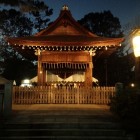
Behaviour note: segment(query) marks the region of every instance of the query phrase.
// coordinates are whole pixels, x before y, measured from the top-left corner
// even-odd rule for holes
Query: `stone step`
[[[44,139],[51,140],[133,140],[133,138],[131,137],[118,137],[110,136],[112,137],[104,136],[93,136],[95,137],[91,136],[33,136],[23,137],[19,136],[21,137],[1,137],[1,140],[33,140],[31,139],[36,140]]]
[[[43,115],[35,114],[30,114],[32,115],[29,114],[25,115],[27,114],[22,115],[21,113],[21,116],[16,116],[16,118],[24,118],[22,119],[31,117],[36,118],[34,117],[39,118],[45,118],[43,117],[50,118],[59,118],[57,119],[62,118],[72,118],[87,119],[97,119],[101,120],[99,119],[108,120],[112,120],[113,122],[114,118],[111,117],[113,116],[109,116],[95,115],[89,115],[91,116],[87,115],[53,115],[41,114]]]
[[[84,118],[86,119],[78,118],[29,118],[25,119],[26,118],[22,119],[17,119],[6,122],[9,123],[22,123],[20,122],[25,123],[30,123],[28,122],[33,123],[39,122],[37,123],[44,123],[42,122],[47,123],[53,123],[51,122],[60,123],[68,123],[66,122],[73,123],[82,123],[80,122],[87,123],[101,123],[99,122],[104,123],[109,123],[107,122],[114,123],[118,123],[114,121],[109,120],[111,121],[107,120],[102,120],[96,119],[92,118],[94,119],[90,118],[92,119]]]
[[[120,124],[116,123],[108,122],[78,122],[80,123],[74,122],[47,122],[49,123],[43,122],[35,122],[33,123],[29,122],[23,123],[24,122],[20,123],[9,123],[1,124],[0,127],[2,129],[28,129],[26,128],[33,129],[63,129],[61,128],[66,129],[119,129],[121,128]]]
[[[80,121],[89,122],[99,122],[101,121],[106,122],[110,121],[108,122],[115,122],[115,121],[112,117],[108,117],[96,115],[92,116],[77,116],[71,115],[65,116],[67,115],[60,115],[62,116],[58,115],[53,116],[41,115],[42,116],[38,115],[31,115],[33,116],[27,115],[22,115],[24,116],[20,116],[13,118],[12,119],[13,122],[19,122],[23,121],[22,122],[30,121],[34,122],[32,121],[40,121],[38,120],[48,122],[50,121],[55,122],[59,121],[60,123],[60,121],[63,122],[71,121],[72,122],[82,122]]]
[[[75,123],[71,123],[67,122],[67,123],[58,122],[44,123],[45,122],[41,123],[37,122],[39,123],[6,123],[2,125],[1,124],[0,135],[0,140],[4,140],[17,139],[21,140],[34,139],[42,139],[53,140],[51,139],[58,140],[71,140],[69,139],[86,140],[90,139],[97,140],[134,140],[133,137],[129,136],[126,136],[125,132],[124,131],[120,129],[120,125],[117,124],[119,123],[106,122],[82,123],[84,122]]]
[[[108,129],[109,130],[103,129],[8,129],[4,130],[1,130],[1,135],[0,133],[1,138],[3,136],[11,137],[12,135],[12,137],[16,136],[20,137],[19,136],[23,137],[28,136],[88,136],[86,137],[91,136],[118,136],[116,137],[121,136],[125,136],[125,135],[124,131],[120,130],[116,130]]]
[[[44,139],[51,140],[91,140],[134,140],[132,136],[127,136],[127,134],[121,129],[121,125],[114,118],[111,113],[107,112],[102,112],[98,110],[93,110],[95,111],[89,110],[87,109],[86,111],[80,110],[59,110],[53,111],[55,110],[41,111],[26,111],[18,112],[12,116],[12,117],[0,124],[0,140],[29,140],[31,139],[38,140]]]

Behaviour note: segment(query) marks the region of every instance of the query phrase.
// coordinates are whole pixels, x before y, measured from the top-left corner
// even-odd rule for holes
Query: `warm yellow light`
[[[133,83],[131,83],[131,87],[135,87],[135,84]]]
[[[32,86],[29,79],[24,79],[26,80],[22,80],[21,86],[24,87],[31,87]]]
[[[140,55],[140,36],[135,36],[133,39],[133,46],[135,57],[139,57]]]
[[[30,83],[30,80],[26,79],[22,82],[28,84]]]

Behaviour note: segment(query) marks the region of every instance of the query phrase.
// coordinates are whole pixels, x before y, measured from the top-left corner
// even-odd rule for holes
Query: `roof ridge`
[[[98,37],[98,36],[94,34],[87,30],[74,19],[69,9],[67,8],[69,7],[63,7],[63,8],[60,12],[59,16],[58,17],[51,25],[39,32],[34,35],[35,36],[40,36],[46,33],[47,36],[50,32],[51,34],[51,32],[57,24],[61,21],[63,22],[64,26],[67,26],[68,22],[73,24],[74,25],[73,27],[80,32],[82,33],[80,34],[85,34],[87,36]]]

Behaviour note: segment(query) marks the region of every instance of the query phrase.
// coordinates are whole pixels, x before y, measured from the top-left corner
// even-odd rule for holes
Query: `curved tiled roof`
[[[62,46],[60,47],[69,46],[92,46],[93,49],[93,46],[99,47],[104,46],[119,46],[120,44],[123,40],[123,38],[107,38],[98,36],[88,31],[82,27],[79,23],[75,21],[70,12],[68,9],[64,9],[62,10],[61,11],[59,17],[48,27],[40,32],[32,36],[23,37],[11,38],[7,38],[7,41],[16,49],[20,51],[21,51],[20,48],[21,50],[23,46],[30,46],[30,48],[41,46],[45,46],[44,47],[43,49],[48,46]]]

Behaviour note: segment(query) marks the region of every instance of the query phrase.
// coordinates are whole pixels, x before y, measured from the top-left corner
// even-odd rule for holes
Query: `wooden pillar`
[[[43,81],[43,73],[41,61],[41,56],[42,55],[38,54],[38,85],[42,85]]]
[[[43,74],[42,72],[43,76],[42,74],[43,78],[43,83],[41,84],[45,85],[46,83],[46,70],[43,66]]]
[[[86,68],[85,75],[85,86],[88,87],[92,87],[92,71],[93,65],[92,60],[92,56],[93,55],[89,54],[90,60],[88,64],[88,67]]]
[[[89,62],[89,66],[86,68],[85,75],[85,86],[88,87],[92,87],[92,69],[93,65],[92,67],[92,62]]]

